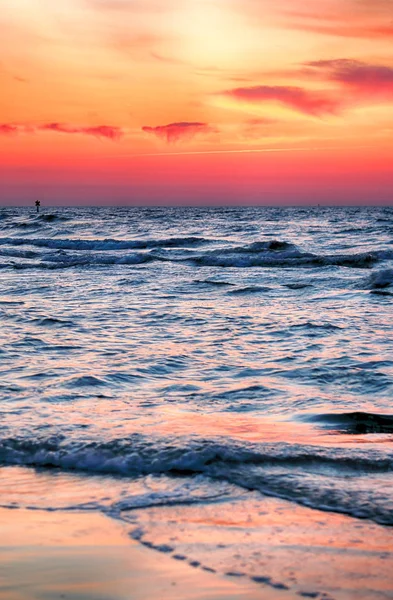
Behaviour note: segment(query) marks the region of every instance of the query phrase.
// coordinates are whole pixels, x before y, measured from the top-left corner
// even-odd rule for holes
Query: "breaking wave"
[[[164,440],[151,440],[140,435],[135,434],[126,439],[118,439],[107,442],[80,443],[68,441],[63,437],[30,439],[16,438],[3,439],[0,443],[0,463],[6,465],[16,465],[45,468],[55,468],[101,474],[112,474],[128,477],[157,474],[172,476],[186,476],[203,475],[250,490],[257,490],[265,494],[284,498],[318,509],[347,513],[360,518],[369,518],[381,523],[393,525],[393,514],[385,497],[379,502],[379,495],[384,494],[383,489],[373,490],[372,477],[368,489],[361,489],[358,498],[355,493],[348,498],[348,485],[358,477],[366,479],[374,473],[389,477],[393,467],[393,453],[372,452],[283,444],[244,444],[232,441],[204,440],[169,443]],[[336,478],[331,476],[334,470]]]

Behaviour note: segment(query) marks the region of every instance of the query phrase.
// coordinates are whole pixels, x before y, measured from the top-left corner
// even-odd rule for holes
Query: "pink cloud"
[[[310,91],[299,87],[291,86],[263,86],[241,87],[225,91],[224,95],[234,98],[235,100],[256,103],[261,103],[274,101],[289,107],[301,113],[314,116],[321,116],[325,114],[336,114],[340,108],[340,104],[338,100],[330,95],[316,91]]]
[[[194,122],[177,122],[171,124],[153,127],[146,126],[142,127],[142,130],[147,133],[152,134],[170,143],[177,142],[181,140],[190,139],[199,134],[204,134],[214,132],[216,130],[206,123]]]
[[[38,126],[25,124],[14,124],[10,123],[0,124],[0,135],[14,135],[22,133],[27,134],[32,134],[41,131],[51,131],[59,133],[74,134],[80,134],[93,136],[99,138],[105,138],[113,140],[119,140],[124,134],[123,130],[117,127],[104,125],[98,126],[75,126],[67,124],[53,122]]]
[[[359,61],[347,59],[337,59],[335,60],[324,60],[309,62],[308,66],[321,72],[328,80],[336,82],[349,88],[361,95],[393,98],[393,68],[387,66],[370,64]]]
[[[106,125],[87,127],[77,127],[66,124],[58,123],[48,123],[37,128],[43,131],[52,131],[60,133],[75,134],[82,134],[94,136],[100,138],[102,137],[113,140],[119,140],[124,134],[120,128]]]
[[[6,124],[0,124],[0,135],[14,135],[18,133],[19,133],[19,127],[16,125],[10,124],[4,123]]]

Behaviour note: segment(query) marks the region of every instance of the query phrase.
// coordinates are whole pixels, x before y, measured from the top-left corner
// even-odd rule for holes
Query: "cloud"
[[[285,27],[329,36],[370,39],[389,38],[393,37],[392,4],[392,0],[348,0],[344,2],[335,0],[321,0],[318,4],[318,10],[304,10],[303,6],[297,10],[296,5],[283,11],[281,21]]]
[[[124,131],[117,127],[104,125],[96,126],[90,126],[78,127],[67,124],[54,122],[36,126],[37,125],[18,124],[8,123],[0,124],[0,135],[14,135],[23,133],[28,134],[36,133],[42,131],[49,131],[68,134],[79,134],[93,136],[99,138],[104,138],[114,140],[118,140],[124,135]]]
[[[339,100],[327,94],[321,92],[308,90],[300,87],[290,86],[264,86],[240,87],[225,91],[223,95],[228,96],[238,101],[257,103],[262,103],[274,101],[284,105],[298,112],[309,115],[316,116],[321,116],[327,114],[335,114],[339,111],[340,105]]]
[[[113,140],[118,140],[125,134],[120,128],[111,126],[104,125],[89,127],[75,127],[70,125],[59,123],[49,123],[40,126],[38,129],[42,131],[52,131],[60,133],[73,134],[81,134],[90,135],[101,139],[101,137]]]
[[[142,127],[142,130],[147,133],[152,134],[159,138],[163,139],[169,143],[177,142],[181,140],[185,140],[193,138],[197,134],[204,134],[217,131],[215,129],[206,123],[194,122],[177,122],[171,124],[153,127],[146,126]]]
[[[384,65],[372,64],[352,59],[340,58],[342,59],[318,60],[304,63],[300,69],[284,72],[287,77],[300,77],[305,80],[318,80],[331,88],[324,91],[311,90],[304,87],[280,85],[276,86],[270,86],[266,85],[234,88],[220,93],[239,102],[258,104],[269,102],[276,102],[303,114],[319,117],[324,115],[337,114],[343,110],[359,104],[370,105],[382,102],[393,102],[393,67]],[[276,75],[283,76],[279,71]],[[336,89],[331,89],[333,83]]]
[[[4,124],[0,124],[0,135],[14,135],[18,133],[19,133],[19,127],[16,125],[6,123]]]
[[[231,0],[230,4],[236,12],[245,17],[254,25],[265,27],[270,24],[275,27],[302,31],[327,36],[370,39],[393,38],[392,0],[322,0],[305,2],[304,0],[280,0],[276,3],[269,0]]]
[[[307,66],[322,72],[325,78],[331,81],[336,82],[344,86],[353,90],[358,94],[364,94],[368,96],[387,97],[393,98],[393,68],[387,66],[370,64],[355,60],[347,59],[338,59],[334,60],[321,60],[308,63]]]
[[[324,35],[348,38],[357,38],[374,39],[384,37],[393,37],[393,24],[380,24],[376,25],[356,24],[347,25],[340,23],[329,24],[317,23],[298,23],[289,25],[290,28]]]

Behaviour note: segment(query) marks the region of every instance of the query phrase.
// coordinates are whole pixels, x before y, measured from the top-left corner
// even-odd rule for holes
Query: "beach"
[[[131,540],[127,534],[127,528],[99,514],[69,513],[52,513],[37,511],[15,511],[0,509],[1,542],[0,549],[0,600],[45,600],[49,599],[88,600],[142,600],[153,597],[166,599],[215,600],[236,600],[257,598],[260,593],[257,584],[216,576],[147,549]],[[269,591],[267,597],[276,600],[283,598],[282,594]]]

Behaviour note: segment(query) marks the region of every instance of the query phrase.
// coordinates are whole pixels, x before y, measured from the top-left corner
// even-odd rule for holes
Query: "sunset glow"
[[[29,204],[38,196],[47,204],[226,204],[324,203],[331,204],[390,204],[393,196],[392,160],[393,156],[393,0],[322,0],[313,6],[296,0],[136,0],[3,0],[0,9],[0,203],[5,204]]]

